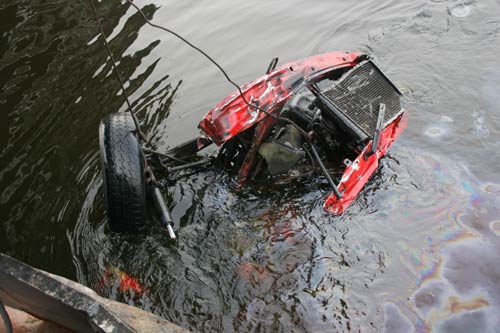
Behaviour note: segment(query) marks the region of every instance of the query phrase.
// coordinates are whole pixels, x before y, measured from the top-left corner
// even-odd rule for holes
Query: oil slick
[[[442,193],[437,194],[434,199],[440,203],[431,204],[428,208],[408,214],[408,222],[421,224],[432,216],[435,221],[442,219],[438,229],[428,231],[429,235],[421,248],[414,248],[404,241],[398,243],[407,266],[414,270],[416,278],[412,295],[407,303],[402,299],[398,299],[398,303],[384,303],[385,332],[408,331],[405,324],[408,317],[412,324],[412,332],[500,332],[500,293],[498,255],[500,251],[500,223],[498,219],[500,196],[500,185],[492,183],[482,183],[477,179],[464,167],[458,166],[452,161],[424,153],[417,153],[416,160],[423,169],[431,171],[434,178],[443,185],[437,187]],[[441,201],[441,196],[449,198]]]
[[[417,314],[421,324],[416,331],[425,332],[438,328],[439,332],[463,332],[456,329],[465,318],[474,317],[474,323],[468,323],[466,332],[495,332],[494,328],[498,326],[500,318],[498,314],[498,288],[491,279],[498,275],[499,270],[495,268],[494,255],[482,255],[483,252],[495,251],[494,247],[488,250],[488,245],[478,240],[460,241],[443,249],[444,261],[441,268],[441,272],[423,282],[423,286],[414,293],[411,301],[413,309]]]
[[[295,209],[293,204],[287,204],[278,209],[274,206],[260,211],[252,221],[251,227],[262,231],[257,241],[246,240],[247,229],[242,230],[235,245],[238,261],[234,271],[236,278],[235,289],[239,295],[245,295],[239,303],[238,316],[244,323],[252,326],[271,325],[273,316],[271,312],[283,314],[278,309],[286,308],[289,313],[300,314],[301,324],[310,331],[345,331],[380,332],[496,332],[500,322],[500,286],[496,286],[500,270],[495,258],[500,252],[500,221],[495,207],[500,207],[500,185],[490,182],[481,182],[463,165],[454,160],[413,149],[398,148],[397,155],[399,167],[388,158],[384,160],[383,176],[400,175],[408,170],[412,184],[394,185],[387,193],[386,199],[380,199],[384,191],[380,189],[376,195],[388,214],[394,214],[395,218],[387,217],[387,230],[384,226],[385,213],[374,213],[364,222],[362,206],[350,219],[328,219],[312,210],[305,219],[303,211]],[[395,243],[374,245],[373,254],[365,247],[365,242],[376,244],[377,232],[390,232],[394,228],[402,228],[394,231],[394,235],[407,235],[408,239],[386,236]],[[366,294],[357,299],[352,292],[361,286],[369,291],[371,302],[378,305],[365,305]],[[318,228],[327,236],[323,239],[311,238],[311,231]],[[455,122],[452,118],[442,117],[439,123],[450,127]],[[284,321],[298,319],[279,317]],[[345,240],[341,237],[344,231],[347,235]]]
[[[410,320],[403,315],[398,306],[392,303],[388,302],[384,304],[384,333],[408,333],[413,332],[413,326]]]

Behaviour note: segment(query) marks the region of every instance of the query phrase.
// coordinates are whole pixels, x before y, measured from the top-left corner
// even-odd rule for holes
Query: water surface
[[[121,236],[111,233],[106,224],[98,154],[97,129],[101,117],[126,108],[86,1],[3,0],[0,9],[0,250],[42,269],[74,279],[109,297],[142,307],[187,328],[200,331],[231,331],[492,332],[500,332],[500,213],[500,109],[500,43],[500,4],[499,0],[471,1],[426,0],[408,1],[286,1],[219,2],[179,1],[135,1],[154,21],[179,31],[219,61],[240,85],[262,74],[272,58],[279,55],[281,63],[330,50],[368,52],[405,93],[410,111],[408,128],[384,159],[372,180],[342,217],[332,217],[323,212],[324,180],[315,177],[269,187],[259,183],[236,192],[230,176],[210,171],[184,177],[164,189],[178,225],[179,242],[173,245],[152,218],[145,235]],[[133,8],[120,1],[112,0],[98,3],[108,39],[141,122],[157,148],[162,151],[197,134],[196,123],[218,101],[233,90],[218,71],[199,55],[162,31],[147,26]],[[140,294],[121,291],[116,283],[102,283],[110,269],[140,279],[146,291]]]

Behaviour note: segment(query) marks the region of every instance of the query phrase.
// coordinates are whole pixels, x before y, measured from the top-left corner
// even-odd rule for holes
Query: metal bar
[[[167,159],[175,161],[181,163],[186,164],[187,162],[172,155],[167,153],[162,153],[151,149],[145,148],[143,147],[144,152],[149,153],[163,157]]]
[[[380,134],[384,124],[384,118],[385,114],[386,106],[384,103],[380,103],[375,133],[374,132],[374,137],[372,141],[372,145],[370,153],[370,155],[374,154],[376,152],[380,138]]]
[[[160,190],[156,184],[152,183],[153,184],[152,193],[152,197],[156,207],[161,221],[168,231],[169,235],[172,240],[176,240],[176,236],[172,226],[173,224],[173,220],[164,200],[163,196]]]
[[[320,168],[327,180],[329,184],[332,188],[335,195],[340,200],[343,196],[338,189],[327,170],[317,152],[313,144],[309,144],[314,157]]]
[[[66,328],[65,332],[88,332],[103,333],[112,331],[123,333],[134,333],[138,331],[130,325],[128,318],[129,313],[120,314],[121,310],[116,312],[116,305],[109,303],[94,293],[88,293],[83,286],[59,276],[53,275],[16,260],[0,252],[0,297],[5,305],[14,308],[21,309],[36,317],[45,321],[54,323],[62,327]],[[14,332],[25,331],[20,326],[14,325]]]
[[[169,210],[165,202],[162,194],[158,186],[153,172],[149,169],[150,179],[150,196],[151,196],[155,206],[158,214],[163,225],[167,228],[169,235],[172,240],[176,240],[176,236],[172,226],[174,223]]]
[[[184,169],[191,168],[199,166],[205,165],[211,162],[211,159],[204,159],[196,162],[190,163],[184,165],[168,168],[167,169],[167,170],[169,173],[179,171]]]
[[[276,57],[272,59],[266,71],[266,74],[270,74],[276,67],[279,60],[279,59],[280,58]]]
[[[165,153],[180,159],[188,158],[192,156],[201,150],[205,148],[213,143],[210,139],[203,136],[198,137],[190,140],[180,144],[170,149]]]

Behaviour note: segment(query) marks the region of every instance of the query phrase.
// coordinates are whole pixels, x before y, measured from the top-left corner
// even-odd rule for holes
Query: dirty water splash
[[[292,0],[285,11],[282,3],[269,1],[241,4],[226,0],[209,5],[191,1],[141,1],[147,16],[183,32],[215,58],[242,84],[262,74],[271,57],[278,56],[284,62],[331,50],[352,50],[372,53],[383,70],[404,90],[410,112],[408,129],[385,157],[372,180],[343,217],[331,217],[321,210],[328,186],[320,176],[305,177],[299,181],[282,179],[276,184],[255,184],[236,192],[232,177],[213,170],[181,177],[175,184],[163,184],[179,233],[179,242],[173,245],[152,215],[148,219],[148,230],[142,235],[122,236],[110,233],[106,224],[97,143],[97,126],[103,115],[125,109],[111,67],[97,35],[95,23],[85,3],[9,0],[0,3],[0,211],[0,250],[42,269],[76,279],[106,296],[150,310],[178,324],[197,331],[232,331],[499,332],[500,299],[498,261],[500,250],[500,167],[499,68],[500,4],[493,0],[463,2],[449,0],[330,2],[314,3]],[[119,1],[98,2],[106,31],[137,112],[154,144],[162,151],[197,134],[196,124],[207,110],[232,90],[204,60],[174,40],[145,25],[132,8]]]

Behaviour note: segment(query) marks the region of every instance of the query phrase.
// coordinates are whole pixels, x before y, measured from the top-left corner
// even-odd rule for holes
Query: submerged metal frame
[[[352,53],[333,53],[315,56],[301,61],[286,64],[276,68],[274,59],[264,76],[242,87],[243,96],[237,92],[232,93],[211,109],[199,124],[203,134],[171,149],[165,154],[158,153],[161,164],[168,173],[201,166],[208,164],[211,160],[203,160],[170,167],[166,165],[166,161],[186,162],[184,159],[193,155],[213,143],[219,146],[253,127],[253,136],[250,147],[238,172],[238,181],[242,185],[253,173],[259,157],[257,153],[259,147],[268,137],[278,120],[268,114],[278,114],[282,107],[294,94],[298,87],[304,84],[316,97],[318,108],[327,107],[338,119],[342,128],[350,133],[363,148],[359,148],[359,155],[351,164],[347,165],[339,184],[335,184],[314,147],[312,147],[312,157],[317,163],[332,189],[332,193],[325,199],[324,210],[339,216],[356,197],[378,166],[378,161],[406,127],[405,110],[401,109],[393,119],[383,122],[384,106],[380,105],[375,133],[368,134],[353,121],[336,109],[329,99],[324,96],[317,83],[340,69],[348,68],[352,69],[370,60],[369,56]],[[244,98],[264,109],[265,113],[252,110],[245,102]],[[396,87],[381,70],[380,72],[401,95]]]

